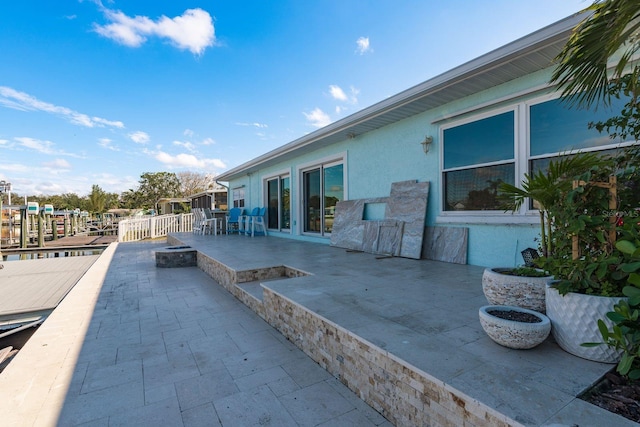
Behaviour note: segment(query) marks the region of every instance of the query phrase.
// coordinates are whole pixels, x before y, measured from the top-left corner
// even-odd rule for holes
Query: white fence
[[[183,214],[154,216],[146,218],[140,218],[120,220],[118,224],[118,242],[124,242],[137,241],[152,238],[162,237],[166,236],[170,233],[183,232],[191,232],[193,229],[193,214]]]

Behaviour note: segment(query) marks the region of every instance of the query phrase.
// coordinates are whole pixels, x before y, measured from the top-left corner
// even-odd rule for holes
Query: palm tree
[[[582,12],[590,12],[588,17],[575,27],[569,40],[556,59],[559,63],[552,76],[551,82],[559,85],[563,89],[562,94],[569,103],[583,108],[587,108],[599,102],[609,105],[612,97],[617,93],[610,90],[610,85],[619,81],[624,75],[632,77],[626,87],[630,92],[626,94],[636,100],[640,93],[639,88],[640,66],[636,55],[640,49],[640,0],[597,0]],[[610,59],[618,60],[616,66],[609,72],[607,63]]]
[[[508,211],[517,211],[529,198],[537,203],[537,209],[539,210],[541,231],[541,248],[544,257],[551,255],[553,250],[551,237],[552,227],[552,219],[548,209],[562,202],[564,196],[572,189],[574,178],[588,171],[595,166],[602,162],[601,156],[593,153],[579,153],[571,156],[560,156],[556,159],[550,161],[548,168],[531,174],[526,174],[521,188],[509,183],[501,182],[498,187],[499,198],[504,209]]]

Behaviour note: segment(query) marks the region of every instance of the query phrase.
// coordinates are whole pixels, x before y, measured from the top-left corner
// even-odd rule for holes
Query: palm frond
[[[575,27],[570,39],[556,58],[558,64],[551,77],[551,82],[559,85],[562,89],[562,94],[568,105],[586,108],[601,102],[605,105],[610,105],[611,96],[607,89],[610,81],[621,77],[632,63],[635,54],[640,48],[640,40],[637,35],[640,30],[640,3],[636,0],[604,0],[596,2],[583,11],[593,13]],[[622,49],[622,53],[611,76],[608,75],[608,60]]]

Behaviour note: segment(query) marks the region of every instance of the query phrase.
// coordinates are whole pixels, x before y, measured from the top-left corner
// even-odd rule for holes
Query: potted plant
[[[625,278],[618,268],[624,261],[625,257],[615,246],[617,220],[615,214],[621,210],[632,208],[634,191],[627,188],[629,182],[638,182],[628,178],[634,173],[633,161],[637,162],[638,156],[626,154],[615,160],[598,154],[579,154],[571,156],[564,156],[551,161],[547,170],[527,175],[521,189],[508,184],[502,184],[499,188],[503,201],[512,201],[507,206],[514,210],[519,209],[528,197],[540,212],[541,224],[541,251],[544,255],[536,261],[536,266],[553,276],[555,281],[545,288],[546,315],[551,319],[553,336],[561,347],[572,354],[592,360],[613,363],[620,357],[618,352],[604,346],[597,348],[585,348],[582,343],[595,341],[599,336],[596,319],[604,317],[622,297]],[[618,182],[616,203],[612,205],[611,190],[599,182],[609,182],[609,177],[615,174]]]
[[[514,212],[519,210],[529,200],[539,213],[540,221],[540,251],[545,258],[553,251],[552,231],[553,221],[550,211],[572,187],[572,178],[597,164],[599,160],[598,155],[587,153],[571,156],[560,156],[549,163],[548,168],[526,175],[520,187],[502,181],[498,187],[499,197],[505,210]],[[482,281],[484,295],[491,304],[510,305],[517,306],[538,311],[542,313],[546,312],[545,294],[547,285],[554,278],[546,270],[529,267],[520,267],[516,268],[501,268],[485,269]]]
[[[623,291],[628,275],[623,266],[630,261],[629,255],[621,251],[615,240],[624,233],[624,213],[635,215],[638,197],[636,172],[638,163],[637,148],[634,148],[614,160],[602,157],[601,162],[583,173],[572,187],[549,211],[553,224],[549,237],[552,242],[552,251],[538,261],[539,266],[554,275],[556,281],[546,289],[546,314],[551,319],[553,336],[561,348],[577,356],[598,362],[615,363],[620,359],[620,351],[608,346],[586,347],[582,343],[597,341],[600,336],[597,320],[605,317],[624,296]],[[608,186],[602,182],[613,183]]]
[[[632,223],[625,227],[623,238],[616,243],[616,247],[631,258],[620,265],[620,270],[628,275],[627,279],[628,285],[623,288],[623,293],[629,299],[623,299],[613,306],[613,310],[606,314],[606,319],[598,319],[598,328],[602,338],[602,342],[583,343],[583,347],[597,347],[605,344],[611,349],[619,353],[621,357],[616,369],[618,373],[632,381],[640,380],[640,234],[637,229],[640,224],[636,221],[635,225]]]
[[[489,305],[479,308],[479,314],[480,322],[483,329],[492,340],[497,343],[506,347],[516,349],[530,349],[542,343],[549,335],[551,328],[550,320],[544,315],[536,311],[513,306],[495,305]]]
[[[537,311],[544,314],[546,310],[545,303],[545,293],[547,284],[554,278],[542,270],[532,267],[523,266],[513,268],[488,268],[484,270],[482,278],[482,284],[483,292],[488,302],[493,305],[501,305],[514,306]]]

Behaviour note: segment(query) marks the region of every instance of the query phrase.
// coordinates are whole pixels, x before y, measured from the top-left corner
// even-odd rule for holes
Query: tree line
[[[175,198],[186,197],[216,187],[215,178],[210,174],[191,172],[176,173],[166,172],[146,172],[141,174],[137,188],[125,190],[122,194],[106,192],[97,184],[92,185],[91,192],[85,196],[80,196],[74,193],[67,193],[55,195],[27,195],[28,201],[35,201],[41,205],[50,204],[57,210],[72,210],[77,208],[93,213],[102,213],[112,209],[154,209],[158,200],[162,198]],[[12,192],[12,198],[17,201],[24,199],[24,195]]]

